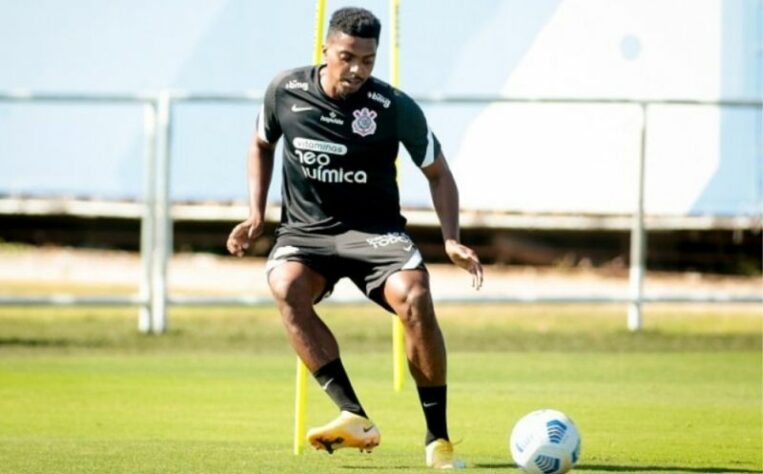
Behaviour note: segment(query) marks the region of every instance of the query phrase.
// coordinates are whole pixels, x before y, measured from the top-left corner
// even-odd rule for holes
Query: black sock
[[[313,375],[323,389],[341,410],[350,412],[367,418],[367,416],[360,403],[352,387],[351,383],[340,359],[336,359],[317,369]]]
[[[427,445],[436,439],[444,439],[449,441],[447,426],[446,411],[447,385],[433,387],[417,387],[419,396],[426,421],[427,429],[425,440],[425,445]]]

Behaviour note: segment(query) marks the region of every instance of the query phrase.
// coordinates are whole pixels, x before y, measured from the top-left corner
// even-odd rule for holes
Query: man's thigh
[[[303,278],[307,279],[314,301],[317,302],[332,291],[335,284],[342,275],[338,272],[337,262],[338,258],[335,251],[334,236],[293,232],[279,234],[267,260],[266,271],[269,283],[272,287],[276,284],[288,284],[293,280]],[[315,286],[319,283],[321,288],[316,291]]]
[[[357,287],[375,302],[389,311],[394,312],[384,297],[383,291],[386,280],[393,274],[402,270],[414,270],[427,271],[420,252],[408,235],[403,232],[392,232],[379,234],[356,231],[351,231],[340,235],[337,239],[337,251],[341,259],[348,262],[349,276]]]

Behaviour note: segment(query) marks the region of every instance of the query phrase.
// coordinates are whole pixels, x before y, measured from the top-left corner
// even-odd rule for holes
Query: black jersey
[[[406,220],[401,216],[395,164],[400,141],[404,144],[415,163],[422,168],[432,164],[440,152],[439,142],[428,128],[423,112],[409,96],[379,80],[370,77],[359,91],[343,100],[333,99],[322,90],[319,79],[320,65],[288,71],[276,77],[267,89],[263,106],[257,121],[257,135],[262,140],[274,145],[282,135],[284,139],[281,229],[295,228],[307,231],[340,231],[348,229],[371,231],[394,231],[403,229]]]

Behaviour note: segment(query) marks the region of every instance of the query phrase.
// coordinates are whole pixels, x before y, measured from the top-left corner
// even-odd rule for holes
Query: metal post
[[[158,96],[157,144],[157,161],[155,181],[156,186],[155,191],[154,252],[152,278],[152,301],[151,305],[152,329],[154,333],[164,333],[168,327],[167,308],[167,262],[172,250],[172,221],[170,213],[169,190],[169,180],[171,133],[171,100],[169,92],[165,91]]]
[[[143,213],[141,221],[140,251],[141,257],[141,263],[140,298],[143,302],[139,309],[138,329],[142,333],[147,333],[151,331],[152,279],[152,267],[154,247],[155,175],[156,157],[156,104],[152,102],[144,105],[144,180]]]
[[[641,129],[640,150],[637,167],[637,200],[632,223],[630,249],[629,291],[630,301],[628,307],[628,319],[627,323],[629,331],[639,331],[642,327],[642,312],[643,284],[646,267],[645,263],[646,235],[644,227],[644,192],[646,145],[647,121],[647,103],[641,103]]]

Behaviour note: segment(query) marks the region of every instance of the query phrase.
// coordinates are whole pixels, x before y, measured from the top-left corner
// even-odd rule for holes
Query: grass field
[[[366,408],[382,431],[382,444],[371,456],[344,450],[332,456],[310,451],[301,456],[291,455],[294,360],[273,308],[174,308],[171,315],[171,331],[163,337],[137,335],[135,309],[81,308],[0,308],[0,473],[309,473],[369,471],[403,473],[423,472],[423,421],[410,380],[401,394],[392,393],[389,318],[371,305],[359,307],[326,306],[322,310],[343,346],[345,363]],[[439,313],[450,351],[450,427],[453,438],[463,440],[457,451],[479,472],[516,472],[506,448],[509,429],[520,416],[536,408],[555,407],[575,418],[583,436],[583,451],[578,472],[742,473],[763,472],[761,313],[760,307],[647,307],[644,332],[630,335],[626,330],[622,306],[442,306]],[[311,381],[308,399],[308,425],[323,423],[335,415],[334,407]]]

